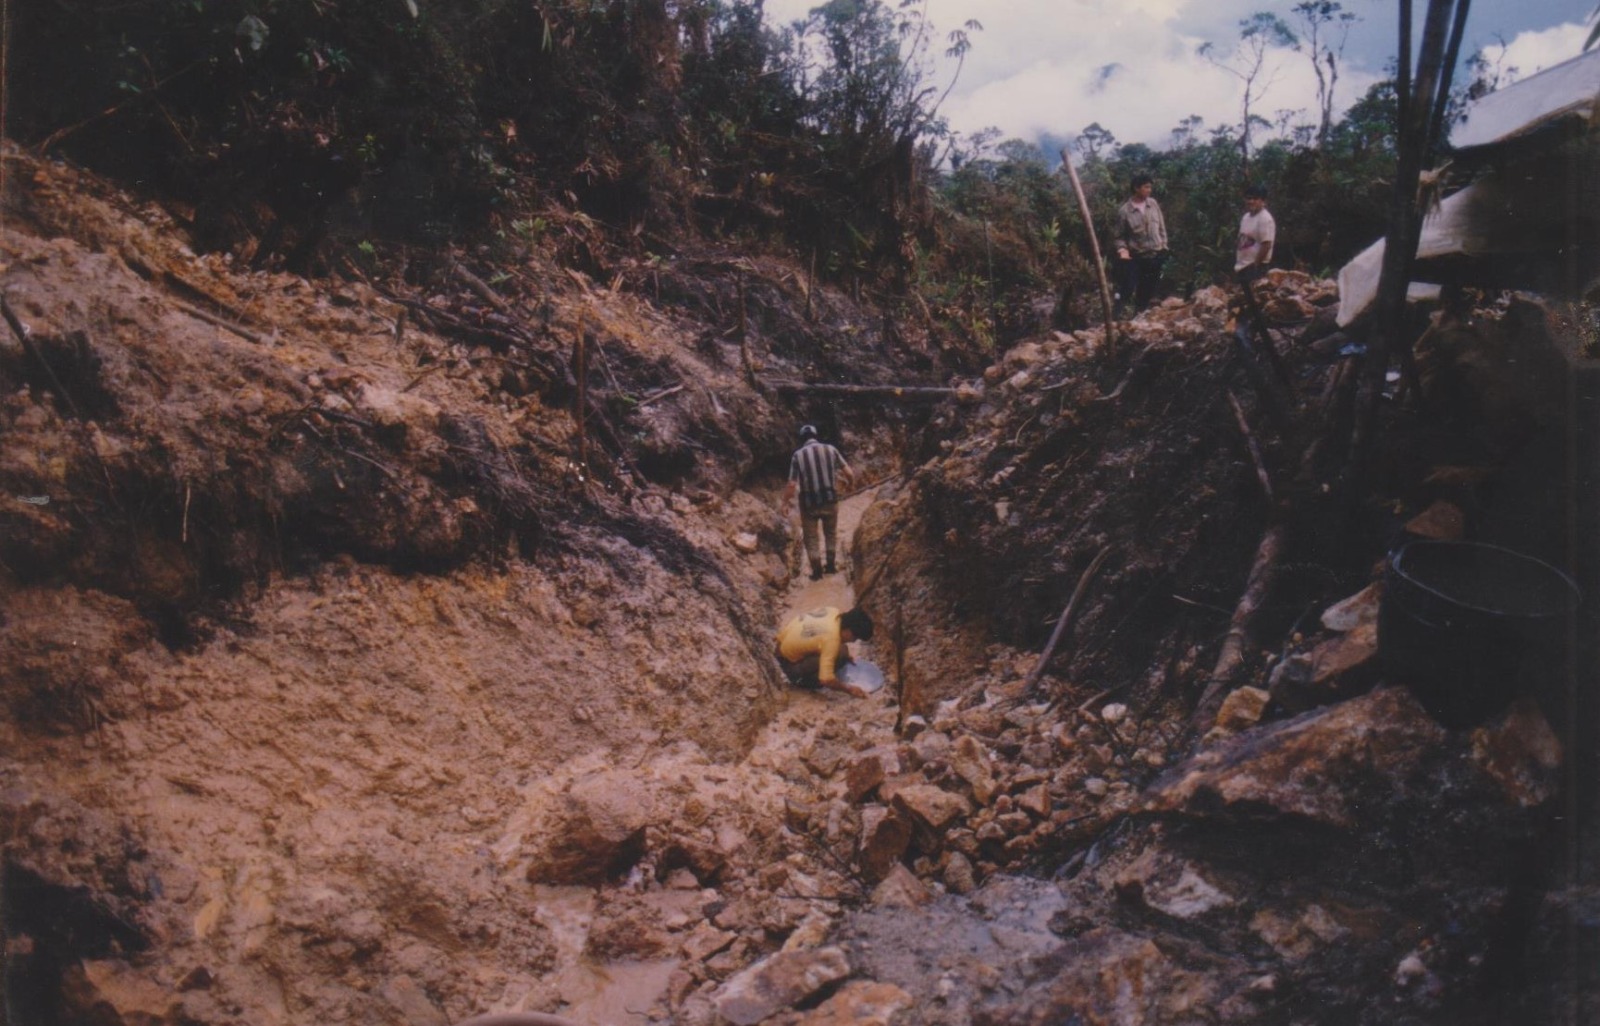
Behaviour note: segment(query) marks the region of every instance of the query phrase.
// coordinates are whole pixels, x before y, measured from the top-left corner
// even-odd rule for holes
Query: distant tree
[[[1084,153],[1086,159],[1092,160],[1110,156],[1117,146],[1117,141],[1114,135],[1096,121],[1086,127],[1076,138],[1079,150]]]
[[[1238,42],[1225,52],[1209,41],[1201,45],[1197,52],[1206,60],[1237,78],[1242,83],[1241,110],[1238,144],[1244,173],[1248,175],[1253,130],[1262,120],[1252,112],[1274,80],[1271,76],[1264,79],[1267,55],[1272,48],[1292,48],[1296,42],[1296,37],[1284,21],[1271,12],[1257,12],[1239,22],[1240,33]]]
[[[1203,124],[1203,118],[1195,113],[1181,120],[1171,131],[1172,146],[1177,149],[1186,149],[1195,145],[1198,132]]]
[[[1357,16],[1344,10],[1338,0],[1303,0],[1292,9],[1302,29],[1302,33],[1295,43],[1295,49],[1307,56],[1313,68],[1317,81],[1319,121],[1316,138],[1319,149],[1326,145],[1333,118],[1334,90],[1338,79],[1339,67],[1351,25],[1357,20]]]

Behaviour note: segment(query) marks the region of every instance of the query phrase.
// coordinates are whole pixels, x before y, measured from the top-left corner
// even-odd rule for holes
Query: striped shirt
[[[792,455],[788,480],[798,485],[801,509],[806,510],[815,509],[837,501],[836,476],[840,469],[848,470],[849,466],[835,446],[811,438]]]

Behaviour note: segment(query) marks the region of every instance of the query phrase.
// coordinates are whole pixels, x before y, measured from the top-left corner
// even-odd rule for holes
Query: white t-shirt
[[[1257,261],[1263,244],[1275,242],[1275,222],[1270,212],[1264,208],[1258,212],[1244,214],[1241,220],[1236,255],[1235,271],[1241,270]]]

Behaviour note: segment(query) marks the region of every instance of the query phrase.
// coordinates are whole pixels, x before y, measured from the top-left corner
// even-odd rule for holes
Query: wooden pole
[[[1377,408],[1392,355],[1403,341],[1408,350],[1413,340],[1401,338],[1408,291],[1423,219],[1416,195],[1422,169],[1432,156],[1441,125],[1433,121],[1435,109],[1450,89],[1454,68],[1444,61],[1453,26],[1464,20],[1471,0],[1428,0],[1422,38],[1413,75],[1411,63],[1411,0],[1399,3],[1400,25],[1400,60],[1397,84],[1400,115],[1396,140],[1397,158],[1379,286],[1372,316],[1372,334],[1362,373],[1344,483],[1351,502],[1368,475],[1377,427]]]
[[[1106,352],[1107,358],[1115,353],[1114,308],[1109,282],[1105,270],[1101,251],[1086,196],[1067,149],[1063,147],[1060,153],[1078,202],[1081,215],[1084,220],[1099,281],[1103,311]]]

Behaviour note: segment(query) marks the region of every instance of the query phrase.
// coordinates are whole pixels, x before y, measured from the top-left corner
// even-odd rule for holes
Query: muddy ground
[[[1506,469],[1558,426],[1539,422],[1541,379],[1462,395],[1478,432],[1396,414],[1373,491],[1335,510],[1337,462],[1324,441],[1348,415],[1350,363],[1329,323],[1332,283],[1277,272],[1268,305],[1285,377],[1238,357],[1227,294],[1213,289],[1145,314],[1111,347],[1095,329],[1027,338],[973,378],[924,331],[876,332],[882,317],[776,260],[715,252],[592,281],[534,251],[449,263],[419,281],[309,281],[191,252],[180,219],[74,170],[6,153],[0,288],[18,327],[0,345],[0,755],[7,1022],[167,1024],[346,1022],[439,1026],[488,1012],[552,1012],[579,1023],[1582,1023],[1596,1012],[1594,881],[1551,852],[1590,850],[1569,785],[1575,712],[1560,701],[1571,660],[1550,662],[1547,685],[1475,724],[1445,728],[1375,658],[1376,579],[1384,550],[1399,537],[1486,537],[1549,512],[1507,501]],[[773,630],[792,611],[858,601],[873,613],[888,687],[867,700],[785,689],[770,658]],[[841,441],[867,487],[845,503],[842,574],[807,583],[779,494],[794,427],[804,419]],[[951,399],[927,409],[787,399],[772,380],[953,384]],[[1436,363],[1473,384],[1531,313],[1516,306]],[[1285,529],[1269,600],[1247,623],[1235,611],[1266,537]]]

